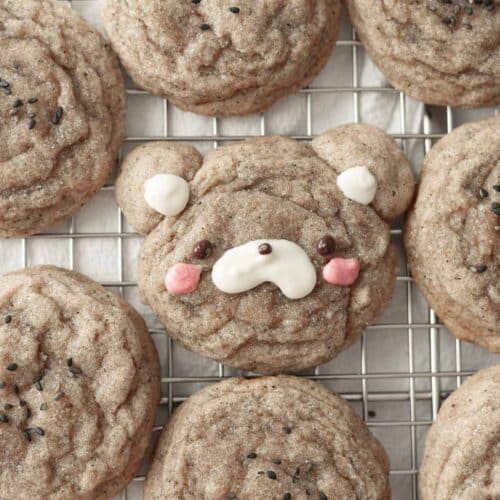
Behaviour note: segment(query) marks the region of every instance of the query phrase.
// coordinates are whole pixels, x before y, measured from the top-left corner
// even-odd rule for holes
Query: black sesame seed
[[[73,362],[72,358],[68,358],[66,361],[67,366],[70,367],[72,366]]]
[[[10,86],[9,82],[5,81],[7,80],[0,79],[0,88],[8,88]]]
[[[279,465],[283,462],[279,459],[273,459],[272,458],[271,463],[278,465]]]
[[[54,401],[58,401],[62,399],[65,395],[65,393],[61,391],[62,392],[60,392],[56,395],[54,399],[56,400]]]
[[[8,88],[1,87],[0,89],[5,96],[10,96],[12,93],[10,89]]]
[[[7,403],[3,405],[3,408],[7,411],[12,410],[10,409],[14,408],[14,405],[10,404],[11,403]]]
[[[23,101],[20,99],[16,99],[13,104],[13,107],[16,108],[23,106]]]
[[[284,428],[283,426],[283,431],[285,434],[289,434],[293,431],[292,430],[290,427],[286,426]]]
[[[495,215],[500,216],[500,203],[494,202],[493,204],[492,202],[491,208],[493,212]]]
[[[47,403],[42,403],[40,407],[40,411],[46,411],[48,407]]]
[[[472,272],[479,273],[483,273],[487,270],[487,266],[485,265],[474,265],[469,267]]]
[[[6,415],[2,414],[0,414],[0,422],[5,423],[9,422],[8,421],[8,417]]]
[[[36,97],[32,97],[28,99],[28,103],[33,104],[37,102],[38,102],[38,98]]]
[[[479,187],[479,195],[481,198],[485,198],[488,197],[489,194],[487,190],[481,187],[480,189]]]
[[[319,494],[319,496],[320,500],[328,500],[328,499],[327,495],[320,491]]]
[[[10,315],[6,315],[4,318],[4,322],[7,324],[9,324],[12,320],[12,316]]]
[[[237,497],[236,494],[232,493],[230,493],[226,495],[226,500],[236,500]]]
[[[204,31],[209,30],[211,29],[210,25],[205,23],[204,23],[200,25],[200,29]]]
[[[200,0],[192,0],[192,3],[194,4],[198,4],[202,1]]]
[[[63,113],[63,108],[59,106],[60,107],[57,107],[52,117],[51,122],[55,125],[59,124],[61,117],[62,119]]]
[[[259,254],[263,255],[267,255],[271,253],[272,253],[272,246],[268,243],[264,243],[260,245],[259,244],[258,250]]]
[[[473,10],[472,7],[469,6],[465,6],[464,9],[464,13],[467,15],[471,15],[473,14]]]
[[[269,479],[276,480],[277,478],[277,476],[275,472],[270,470],[266,472],[266,474]]]
[[[454,16],[446,16],[442,18],[442,22],[446,25],[450,25],[455,23],[455,19]]]
[[[13,371],[17,370],[18,366],[16,363],[12,363],[8,364],[6,368],[8,369],[6,370]]]
[[[28,125],[28,127],[31,131],[36,125],[36,120],[34,118],[30,118]]]
[[[26,115],[29,118],[33,118],[37,115],[35,113],[30,111],[31,112],[27,112]]]
[[[230,7],[229,9],[232,13],[236,14],[240,13],[240,8],[238,7]]]
[[[254,452],[252,452],[248,454],[247,457],[249,459],[253,459],[257,458],[257,454]]]
[[[69,367],[69,369],[70,373],[74,376],[77,376],[81,374],[82,372],[82,370],[80,368],[71,366],[73,367]]]
[[[30,419],[32,415],[31,409],[29,408],[27,408],[26,411],[26,419]]]
[[[35,386],[38,391],[43,391],[43,387],[41,383],[41,380],[37,380],[36,382],[35,380]]]
[[[0,389],[2,389],[6,387],[6,383],[2,381],[0,381]]]
[[[40,436],[44,436],[44,430],[40,427],[35,427],[33,430],[33,432]]]
[[[496,7],[497,6],[493,3],[487,3],[489,4],[485,5],[485,9],[489,11],[493,11]]]
[[[469,23],[463,23],[463,27],[468,30],[472,30],[472,25]]]
[[[496,192],[500,192],[500,184],[496,184],[498,185],[494,185],[493,188]]]
[[[19,402],[19,406],[21,407],[25,407],[27,404],[28,403],[24,400],[20,400]]]
[[[286,493],[282,496],[282,500],[291,500],[292,496],[288,491],[287,493]]]
[[[479,5],[483,3],[481,2],[484,0],[474,0],[474,3]]]
[[[23,436],[27,439],[27,441],[31,442],[32,440],[30,432],[31,432],[31,428],[30,430],[29,428],[22,431]]]

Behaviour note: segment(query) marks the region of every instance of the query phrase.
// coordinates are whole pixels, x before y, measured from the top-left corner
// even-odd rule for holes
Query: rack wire
[[[421,306],[423,301],[406,267],[404,263],[397,279],[396,298],[404,304],[394,319],[385,319],[367,328],[360,341],[337,359],[304,375],[327,385],[351,402],[370,428],[388,449],[391,460],[391,481],[395,500],[418,500],[417,475],[426,430],[435,418],[442,400],[467,377],[477,370],[494,362],[493,357],[450,336],[432,310]],[[364,86],[360,81],[358,61],[363,48],[351,28],[348,36],[338,41],[336,45],[352,52],[352,84],[344,86],[311,86],[300,91],[306,101],[306,120],[305,133],[291,136],[298,140],[311,141],[315,129],[313,105],[315,97],[322,94],[339,94],[352,99],[354,122],[360,122],[360,97],[367,93],[392,94],[399,98],[400,128],[392,134],[406,151],[411,141],[417,142],[423,154],[427,154],[435,141],[454,128],[454,116],[451,108],[437,109],[445,117],[445,129],[436,131],[428,112],[423,115],[420,132],[407,132],[407,99],[404,94],[390,87]],[[137,252],[142,238],[129,229],[119,208],[115,205],[105,216],[115,221],[115,230],[81,232],[74,216],[60,231],[42,234],[18,241],[20,252],[14,251],[24,267],[33,263],[30,253],[32,243],[57,241],[66,245],[67,267],[82,271],[75,259],[76,247],[79,243],[97,239],[115,241],[116,280],[97,280],[123,295],[139,309],[136,280],[124,273],[124,257]],[[194,354],[185,352],[175,345],[158,323],[150,320],[150,332],[159,348],[162,364],[162,399],[154,434],[155,439],[174,409],[201,385],[217,382],[225,377],[241,373],[214,362],[203,361]],[[226,142],[244,139],[247,135],[230,135],[222,132],[220,119],[212,118],[212,133],[190,135],[172,134],[171,105],[165,100],[160,100],[163,120],[163,133],[159,135],[145,133],[128,136],[122,149],[123,154],[137,144],[152,141],[185,141],[215,148]],[[128,500],[140,498],[145,471],[145,467],[121,497]],[[383,346],[401,346],[385,357],[384,365],[374,364],[373,359],[381,357],[377,342],[383,342]],[[391,229],[392,240],[401,251],[402,220]],[[127,94],[129,99],[140,99],[148,95],[128,83]],[[260,114],[260,136],[268,131],[267,113]],[[86,1],[67,0],[75,9],[84,10]],[[101,190],[111,195],[113,188],[112,181]],[[187,368],[196,364],[200,359],[201,373]]]

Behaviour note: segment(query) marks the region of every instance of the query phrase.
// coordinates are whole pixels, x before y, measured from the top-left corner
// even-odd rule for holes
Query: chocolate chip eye
[[[195,244],[195,245],[193,249],[193,257],[201,260],[207,258],[211,255],[213,248],[213,247],[210,241],[206,240],[202,240]]]
[[[272,253],[272,247],[271,245],[267,243],[262,243],[264,244],[259,245],[258,250],[260,255],[267,255],[271,253]]]
[[[333,237],[329,235],[326,235],[319,240],[316,247],[318,253],[323,256],[327,256],[332,254],[335,250],[335,241]]]

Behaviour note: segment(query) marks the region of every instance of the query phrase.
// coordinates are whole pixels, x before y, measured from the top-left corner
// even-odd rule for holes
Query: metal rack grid
[[[306,376],[329,385],[345,398],[353,403],[372,431],[383,430],[405,432],[408,438],[401,463],[392,463],[391,480],[396,486],[397,498],[418,500],[417,479],[422,439],[426,429],[436,417],[441,402],[454,387],[458,387],[466,376],[470,375],[485,364],[492,364],[489,359],[464,370],[463,344],[457,339],[448,338],[446,349],[453,352],[454,364],[445,369],[441,365],[442,331],[444,327],[431,309],[427,308],[424,321],[416,320],[415,305],[417,292],[407,268],[397,276],[397,293],[404,294],[406,303],[404,321],[383,321],[369,327],[367,331],[383,332],[389,336],[406,336],[407,358],[404,371],[392,365],[393,358],[387,357],[389,370],[373,370],[370,366],[369,336],[364,333],[354,355],[359,357],[359,370],[340,371],[330,368],[336,362],[317,368]],[[409,141],[418,141],[424,153],[428,153],[434,141],[453,129],[453,111],[449,108],[445,109],[446,129],[437,133],[431,131],[431,120],[428,114],[424,115],[420,133],[408,133],[406,125],[406,95],[389,87],[363,86],[360,82],[358,67],[359,52],[363,49],[352,29],[350,38],[338,40],[337,47],[348,47],[352,52],[352,86],[312,86],[299,92],[306,98],[306,134],[292,136],[297,140],[312,140],[314,127],[313,99],[315,95],[327,93],[344,94],[352,97],[354,122],[360,122],[359,100],[363,93],[391,93],[399,96],[400,118],[400,131],[392,134],[406,150]],[[29,242],[38,239],[63,241],[67,246],[68,267],[75,270],[75,246],[80,240],[109,239],[116,241],[117,280],[99,280],[104,286],[111,287],[123,295],[137,287],[135,280],[124,278],[124,247],[129,240],[141,239],[139,235],[127,230],[125,220],[119,208],[115,207],[115,213],[108,216],[116,218],[116,231],[78,232],[74,216],[62,232],[51,232],[20,240],[20,256],[23,267],[30,265]],[[162,328],[153,325],[150,330],[155,339],[164,338],[167,345],[162,357],[162,384],[163,390],[158,424],[155,428],[155,438],[174,408],[192,392],[188,387],[200,383],[214,383],[227,376],[240,373],[218,364],[215,373],[198,375],[186,374],[179,375],[174,354],[176,347],[170,338],[166,337]],[[220,133],[220,119],[212,118],[212,133],[200,135],[171,135],[169,116],[170,104],[164,99],[162,103],[163,123],[163,134],[130,136],[126,138],[124,149],[138,143],[158,140],[206,143],[215,147],[224,142],[241,140],[247,137]],[[402,418],[376,418],[371,406],[395,405],[404,406],[406,413]],[[140,497],[140,485],[144,480],[144,469],[121,498],[130,499]],[[423,344],[427,352],[428,364],[425,368],[415,366],[416,353],[423,343],[416,344],[423,336],[426,340]],[[390,230],[394,242],[401,249],[402,222]],[[266,114],[260,114],[260,134],[265,136],[267,129]],[[128,85],[127,95],[138,97],[147,93]],[[388,386],[371,390],[370,384],[378,381]],[[452,384],[443,389],[443,380],[452,380]],[[102,191],[112,191],[114,186],[110,183]],[[405,383],[394,390],[393,381]],[[351,383],[357,387],[344,389]],[[83,2],[66,0],[71,4]],[[384,445],[384,437],[378,436]]]

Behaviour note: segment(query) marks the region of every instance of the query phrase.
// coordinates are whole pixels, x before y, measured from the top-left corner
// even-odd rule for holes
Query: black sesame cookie
[[[499,261],[500,225],[500,115],[459,127],[436,144],[425,160],[417,200],[408,220],[405,235],[406,250],[413,277],[432,307],[446,325],[457,337],[477,344],[493,352],[500,353],[500,283],[498,279],[500,271]]]
[[[222,499],[245,500],[291,499],[350,500],[355,498],[370,500],[390,500],[389,461],[383,448],[346,401],[315,382],[294,377],[281,376],[252,379],[229,379],[206,388],[192,396],[176,411],[161,436],[145,485],[145,500],[187,499]]]
[[[121,299],[80,274],[53,267],[32,267],[0,277],[0,497],[4,500],[60,499],[108,499],[124,488],[138,470],[150,436],[156,408],[159,401],[159,365],[157,353],[142,318]]]
[[[496,0],[423,0],[417,2],[413,0],[346,0],[351,20],[370,56],[396,88],[404,91],[410,96],[428,104],[474,107],[487,106],[500,103],[500,2]]]
[[[312,146],[281,137],[256,138],[219,148],[202,157],[192,146],[180,144],[159,143],[140,146],[125,159],[116,186],[116,197],[129,221],[141,232],[148,233],[139,256],[137,280],[143,301],[152,308],[174,339],[191,349],[235,367],[267,373],[294,372],[325,362],[356,341],[365,327],[378,317],[390,299],[395,278],[395,266],[388,221],[402,213],[412,198],[414,182],[408,162],[392,140],[380,130],[366,125],[347,125],[327,132],[313,141]]]
[[[452,499],[491,500],[500,499],[500,364],[480,371],[470,378],[443,403],[436,420],[428,432],[425,445],[425,451],[419,476],[420,500],[447,500]]]
[[[103,13],[105,25],[112,43],[128,72],[137,83],[149,92],[166,97],[180,108],[206,115],[243,115],[265,110],[277,99],[308,84],[324,66],[334,47],[339,30],[341,5],[339,0],[155,0],[144,1],[140,0],[107,0]]]
[[[50,227],[72,214],[105,183],[117,158],[123,135],[124,119],[124,84],[117,58],[106,44],[102,36],[64,2],[56,0],[0,0],[0,237],[26,236]]]

